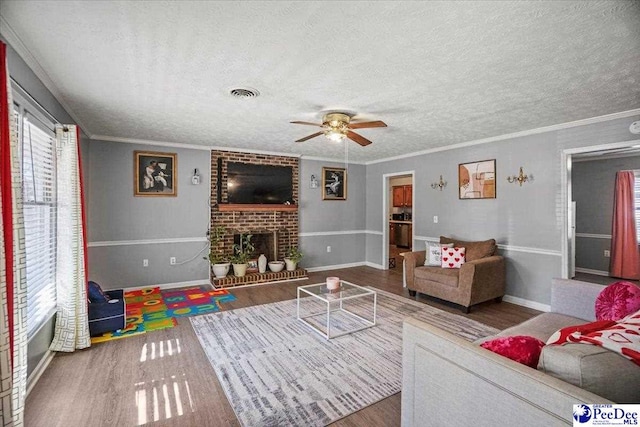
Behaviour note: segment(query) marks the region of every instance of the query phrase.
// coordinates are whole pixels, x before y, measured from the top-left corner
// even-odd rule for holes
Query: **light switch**
[[[433,216],[433,221],[434,223],[438,223],[438,216]]]

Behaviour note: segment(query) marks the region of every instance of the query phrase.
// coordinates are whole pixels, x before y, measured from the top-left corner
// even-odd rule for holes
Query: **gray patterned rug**
[[[401,391],[402,371],[402,320],[407,317],[415,317],[440,327],[470,341],[496,333],[498,330],[458,315],[448,313],[378,289],[377,326],[327,341],[296,317],[296,299],[189,318],[239,421],[246,427],[267,426],[324,426]]]

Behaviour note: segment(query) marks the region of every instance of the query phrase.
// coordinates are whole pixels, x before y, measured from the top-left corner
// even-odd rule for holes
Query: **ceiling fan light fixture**
[[[346,136],[346,134],[338,130],[332,129],[329,130],[325,132],[325,136],[330,140],[334,142],[341,142]]]

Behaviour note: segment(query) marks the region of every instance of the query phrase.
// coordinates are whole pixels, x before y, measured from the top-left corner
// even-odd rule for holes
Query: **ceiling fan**
[[[293,124],[300,124],[316,126],[323,128],[323,130],[298,140],[295,142],[302,142],[314,138],[323,134],[332,141],[341,142],[345,137],[365,147],[373,142],[352,131],[352,129],[372,128],[381,127],[388,127],[383,121],[375,121],[351,123],[351,115],[339,112],[327,113],[323,118],[322,124],[300,121],[292,121]]]

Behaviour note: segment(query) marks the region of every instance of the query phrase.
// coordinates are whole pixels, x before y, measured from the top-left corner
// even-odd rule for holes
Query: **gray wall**
[[[544,304],[550,303],[550,278],[559,276],[562,270],[561,249],[563,217],[563,206],[560,170],[561,153],[564,149],[639,139],[629,132],[629,125],[640,117],[635,116],[539,134],[367,165],[366,174],[366,229],[377,233],[368,233],[366,240],[366,261],[381,264],[382,244],[383,174],[415,170],[414,231],[416,248],[423,246],[422,238],[437,238],[442,234],[468,240],[495,238],[501,246],[501,253],[507,257],[507,295]],[[482,200],[459,200],[456,186],[458,163],[496,158],[497,186],[497,198]],[[520,166],[524,166],[524,173],[533,173],[535,180],[522,186],[508,183],[506,177],[517,173]],[[449,184],[443,191],[430,189],[430,183],[438,180],[440,173]],[[434,215],[439,215],[439,222],[435,225],[432,219]]]
[[[576,268],[580,268],[605,272],[609,271],[610,258],[604,256],[604,251],[611,249],[612,222],[616,172],[622,170],[640,169],[640,156],[631,157],[573,162],[572,171],[572,191],[573,199],[576,203],[576,233],[599,235],[598,237],[576,236]]]
[[[206,251],[192,261],[180,266],[169,266],[169,258],[175,256],[178,262],[192,258],[205,246],[206,242],[184,242],[172,240],[189,238],[204,239],[209,220],[209,204],[210,167],[209,150],[182,149],[92,140],[86,165],[89,200],[88,227],[90,278],[107,289],[208,280],[208,263],[202,259]],[[365,262],[365,256],[365,165],[350,165],[347,174],[347,201],[322,201],[321,188],[311,189],[309,183],[311,174],[321,177],[322,166],[343,167],[340,163],[300,160],[300,247],[305,256],[300,265],[307,268]],[[177,152],[179,177],[177,197],[133,197],[133,154],[135,150]],[[190,179],[193,168],[198,168],[204,181],[198,186],[191,185]],[[155,239],[170,240],[166,243],[144,243]],[[143,259],[149,259],[149,267],[143,267]],[[326,247],[331,245],[331,252],[327,254]]]
[[[326,162],[302,159],[300,163],[300,208],[299,212],[300,228],[300,247],[305,256],[300,265],[308,268],[359,263],[365,262],[365,244],[366,240],[365,225],[365,173],[366,169],[364,165],[349,164],[347,174],[347,197],[346,201],[322,200],[321,175],[323,167],[344,167],[343,163]],[[312,190],[309,185],[311,175],[315,175],[320,181],[320,187]],[[327,253],[327,246],[331,246],[331,252]]]
[[[209,222],[210,159],[208,150],[183,149],[92,140],[89,152],[87,186],[90,199],[87,221],[88,228],[90,279],[99,283],[107,289],[198,281],[208,282],[208,262],[202,258],[208,253],[197,254],[206,246],[206,234]],[[133,197],[133,166],[135,150],[177,153],[177,197]],[[191,185],[191,177],[195,168],[199,170],[202,182],[198,185]],[[169,257],[177,257],[177,264],[195,258],[181,265],[169,265]],[[143,259],[149,259],[149,267],[143,267]],[[160,239],[164,242],[147,242]]]

